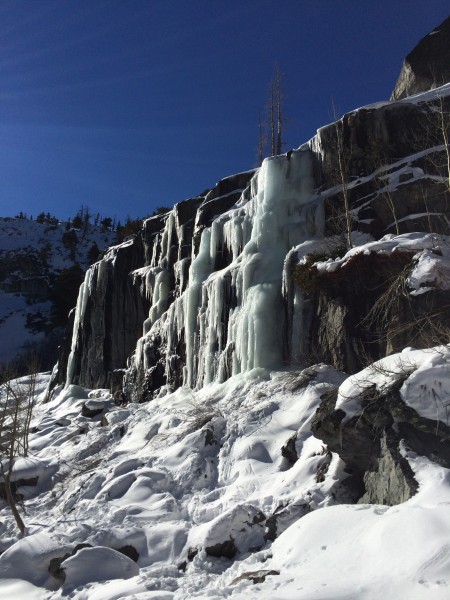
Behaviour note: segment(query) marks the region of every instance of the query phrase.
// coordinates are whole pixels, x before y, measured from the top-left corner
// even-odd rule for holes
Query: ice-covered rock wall
[[[403,101],[366,106],[319,130],[309,144],[287,154],[266,159],[260,169],[230,176],[198,197],[176,204],[169,213],[146,220],[140,233],[132,240],[111,250],[87,275],[80,296],[71,342],[65,344],[59,367],[59,380],[94,388],[112,386],[117,398],[142,401],[183,385],[199,388],[213,381],[221,382],[238,373],[262,367],[303,366],[312,359],[331,363],[334,367],[351,373],[361,368],[360,345],[373,351],[373,359],[395,349],[374,341],[375,332],[367,332],[361,323],[377,296],[364,289],[355,296],[355,280],[370,287],[370,273],[362,272],[353,280],[307,294],[291,278],[297,266],[308,254],[326,253],[331,259],[345,236],[344,209],[339,181],[336,133],[342,136],[343,159],[347,166],[347,185],[351,224],[356,245],[386,235],[422,231],[445,233],[448,229],[448,187],[435,159],[443,150],[438,128],[430,135],[430,122],[437,117],[430,97],[426,94],[423,100]],[[450,109],[450,97],[445,86],[439,93],[445,97],[445,110]],[[397,316],[408,320],[410,314]]]
[[[286,155],[266,159],[260,169],[228,178],[204,196],[178,204],[166,216],[146,221],[141,235],[110,252],[88,272],[80,293],[65,376],[66,383],[79,383],[89,386],[111,384],[111,373],[126,367],[124,392],[128,399],[146,399],[165,386],[173,389],[183,384],[196,389],[212,381],[223,381],[232,375],[260,367],[276,367],[287,361],[289,312],[283,290],[283,275],[286,257],[293,246],[322,235],[324,226],[323,202],[314,193],[313,154],[307,146]],[[141,318],[141,335],[130,332],[126,350],[130,353],[134,334],[136,347],[127,364],[114,350],[117,342],[108,336],[106,306],[118,304],[113,292],[120,287],[119,296],[130,298],[122,315],[116,310],[109,322],[116,328],[123,321],[122,329],[134,329]],[[113,275],[117,262],[128,265],[118,278]]]
[[[209,226],[202,229],[198,250],[192,253],[193,259],[187,273],[182,259],[175,267],[179,275],[178,289],[180,293],[167,310],[169,292],[167,258],[163,256],[156,280],[153,304],[144,326],[144,335],[139,341],[127,375],[127,395],[140,397],[151,392],[163,382],[173,388],[181,384],[197,388],[213,381],[222,382],[232,375],[260,367],[276,367],[281,365],[286,332],[285,303],[282,292],[283,269],[286,255],[295,244],[323,234],[323,206],[315,195],[311,153],[307,148],[292,153],[289,158],[285,155],[266,160],[236,204],[231,209],[216,217]],[[164,234],[166,240],[172,236],[173,220],[169,217]]]

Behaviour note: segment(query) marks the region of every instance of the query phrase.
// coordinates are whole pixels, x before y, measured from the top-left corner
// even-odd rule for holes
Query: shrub
[[[384,285],[388,286],[393,277],[397,277],[399,272],[403,272],[410,267],[415,252],[395,251],[391,253],[382,253],[372,252],[367,254],[362,252],[354,254],[343,264],[333,271],[319,271],[315,263],[330,257],[323,253],[307,254],[305,262],[295,266],[292,278],[295,284],[299,286],[305,293],[321,292],[326,293],[336,293],[340,285],[345,281],[348,288],[358,289],[363,284],[367,283],[368,279],[372,281],[373,286]]]

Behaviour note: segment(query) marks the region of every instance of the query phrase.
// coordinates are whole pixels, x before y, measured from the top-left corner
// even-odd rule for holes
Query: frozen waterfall
[[[283,356],[283,331],[286,326],[284,302],[282,291],[284,262],[291,248],[312,237],[321,236],[323,229],[323,208],[314,193],[314,181],[312,171],[312,156],[308,148],[293,152],[289,160],[285,155],[266,159],[251,182],[250,200],[244,197],[230,210],[216,217],[210,226],[202,231],[198,251],[190,267],[186,290],[176,298],[162,318],[154,324],[139,343],[135,358],[136,368],[148,368],[145,349],[147,343],[152,343],[155,335],[160,336],[166,352],[166,377],[170,379],[171,357],[179,351],[180,343],[185,345],[185,364],[183,374],[183,384],[195,388],[214,381],[223,381],[232,375],[259,367],[268,368],[280,366]],[[159,302],[160,294],[155,290],[154,303]],[[153,307],[149,313],[155,314]]]
[[[129,274],[132,290],[137,286],[149,309],[133,354],[128,361],[127,394],[136,399],[151,394],[164,386],[172,388],[182,385],[197,389],[211,382],[222,382],[233,375],[257,368],[278,368],[286,361],[298,362],[302,341],[297,337],[307,335],[302,296],[290,283],[286,265],[292,265],[287,256],[293,256],[293,249],[308,240],[322,238],[324,223],[323,204],[315,193],[312,152],[306,146],[287,155],[268,158],[254,175],[248,174],[245,191],[233,192],[239,200],[226,211],[223,200],[230,194],[194,199],[178,205],[164,218],[162,230],[152,218],[146,222],[140,243],[145,246],[145,265]],[[91,292],[103,306],[105,261],[113,270],[117,252],[114,248],[88,272],[80,293],[67,372],[67,382],[72,383],[83,338],[97,322],[99,312],[93,317],[85,314]],[[213,211],[205,222],[204,210]]]

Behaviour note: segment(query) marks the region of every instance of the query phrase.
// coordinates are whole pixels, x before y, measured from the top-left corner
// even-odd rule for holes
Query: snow
[[[437,599],[448,598],[449,591],[450,549],[448,542],[449,529],[448,520],[448,500],[443,504],[434,504],[432,510],[422,507],[418,497],[400,506],[392,508],[366,505],[329,507],[325,513],[318,511],[305,516],[278,538],[272,546],[273,558],[265,564],[263,568],[279,570],[284,575],[279,583],[278,577],[271,577],[263,592],[271,597],[316,600],[334,599],[376,600],[380,598]],[[431,475],[435,477],[443,472],[437,468]],[[435,489],[439,487],[439,481],[434,481]],[[304,540],[308,540],[308,545],[305,549]],[[300,554],[297,548],[304,548]]]
[[[51,277],[57,276],[63,269],[71,268],[75,262],[70,256],[69,251],[62,242],[66,224],[62,223],[52,225],[41,223],[24,218],[0,218],[0,260],[21,257],[26,262],[36,261],[41,267],[40,272],[34,272],[32,278],[41,279],[47,283]],[[0,340],[0,363],[7,363],[13,360],[31,345],[44,341],[45,335],[43,331],[35,332],[27,325],[27,318],[37,316],[42,320],[49,320],[52,305],[50,301],[38,297],[34,298],[22,293],[10,291],[18,281],[26,279],[20,270],[0,282]],[[100,249],[111,244],[115,236],[114,232],[102,232],[99,227],[89,226],[85,236],[79,233],[75,259],[84,269],[89,265],[88,252],[95,242]],[[43,253],[47,258],[42,258]]]
[[[432,288],[436,288],[446,290],[450,288],[450,253],[445,245],[442,257],[429,249],[424,250],[419,256],[413,270],[408,279],[408,285],[414,290],[412,294],[420,294]]]
[[[425,102],[431,102],[437,99],[445,97],[450,95],[450,83],[446,83],[445,85],[438,87],[434,89],[430,90],[396,101],[400,103],[408,103],[419,104]]]
[[[30,600],[48,600],[48,592],[45,591],[22,579],[13,579],[9,578],[2,581],[1,588],[5,598],[9,598],[17,600],[25,599]]]
[[[53,537],[43,531],[31,536],[26,537],[18,541],[12,546],[3,552],[0,557],[0,582],[3,578],[8,579],[21,579],[41,588],[54,589],[58,587],[58,583],[49,573],[48,569],[51,559],[63,556],[69,547],[63,544],[60,539]],[[3,584],[0,583],[0,589],[3,592],[2,588]]]
[[[404,402],[424,418],[441,421],[448,425],[448,413],[450,405],[450,348],[446,346],[421,350],[407,349],[384,358],[356,374],[349,377],[339,388],[336,409],[342,409],[346,414],[345,421],[361,413],[363,409],[360,404],[362,392],[373,385],[380,391],[387,389],[394,383],[398,381],[403,381],[400,394]]]
[[[90,396],[106,396],[106,392],[87,392],[76,386],[65,387],[48,403],[37,406],[30,446],[34,459],[43,463],[53,459],[59,466],[52,476],[52,490],[41,490],[27,502],[28,537],[12,545],[0,558],[0,570],[10,578],[18,578],[11,561],[20,565],[20,556],[36,555],[29,571],[22,571],[20,577],[36,585],[50,587],[57,584],[44,577],[44,565],[82,542],[114,551],[131,544],[139,554],[138,565],[148,585],[154,580],[177,581],[181,576],[177,565],[185,560],[189,546],[199,547],[197,562],[213,560],[203,556],[207,547],[234,537],[239,553],[244,555],[251,547],[265,545],[263,524],[252,526],[248,523],[261,513],[269,514],[278,508],[283,514],[279,528],[287,527],[305,507],[318,508],[333,503],[331,494],[341,475],[341,463],[336,457],[330,467],[330,476],[325,482],[315,483],[315,470],[323,461],[322,444],[310,435],[308,424],[322,393],[343,377],[328,367],[317,367],[317,378],[301,392],[294,391],[303,381],[297,373],[275,373],[259,370],[233,378],[223,385],[213,384],[195,393],[184,388],[146,405],[129,405],[125,410],[106,403],[108,425],[100,427],[93,421],[81,416],[81,404]],[[81,588],[89,582],[89,594],[98,589],[92,574],[79,551],[68,563],[74,565],[68,584],[82,598]],[[279,446],[296,432],[298,436],[297,451],[301,458],[288,470]],[[139,590],[138,575],[132,575],[129,590]],[[206,430],[210,426],[215,441],[206,444]],[[13,524],[5,508],[5,517],[13,534]],[[205,410],[210,420],[205,424]],[[118,431],[125,422],[125,432]]]
[[[117,551],[104,547],[97,547],[93,548],[83,548],[73,556],[68,558],[62,562],[61,566],[64,570],[65,574],[65,578],[63,589],[65,593],[69,592],[78,587],[84,587],[87,583],[94,582],[100,582],[117,579],[128,579],[139,574],[139,567],[133,561]]]
[[[177,600],[200,598],[275,598],[282,600],[341,599],[369,600],[406,598],[440,600],[448,597],[450,566],[448,508],[450,501],[450,474],[445,468],[403,449],[420,485],[418,494],[405,503],[394,507],[339,504],[339,484],[345,477],[342,460],[333,454],[322,482],[315,475],[327,457],[322,442],[312,435],[309,424],[324,393],[339,388],[338,406],[346,411],[347,418],[359,412],[358,397],[363,385],[387,386],[408,370],[400,391],[405,402],[424,417],[446,419],[445,406],[450,396],[450,348],[442,347],[426,350],[407,349],[350,378],[322,364],[303,372],[256,369],[194,391],[184,387],[144,405],[131,404],[122,409],[109,402],[108,390],[87,390],[73,385],[57,390],[49,403],[37,402],[30,439],[31,465],[53,465],[50,481],[26,500],[27,537],[18,541],[8,507],[2,508],[4,551],[0,558],[0,595],[16,589],[18,597],[57,598],[162,598]],[[71,554],[79,543],[90,544],[61,563],[67,574],[64,584],[48,573],[49,560]],[[103,425],[80,414],[85,401],[102,402],[109,425]],[[234,544],[235,559],[219,558],[207,553],[226,542]],[[281,447],[294,435],[297,460],[294,464],[282,456]],[[273,543],[267,537],[267,518],[275,514],[277,537]],[[242,573],[266,573],[265,581],[254,584]],[[119,551],[129,545],[138,553],[137,564]],[[442,409],[436,410],[436,393],[441,394]],[[41,387],[48,378],[40,377]]]

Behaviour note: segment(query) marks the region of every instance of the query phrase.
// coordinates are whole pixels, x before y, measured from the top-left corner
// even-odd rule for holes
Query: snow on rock
[[[444,252],[440,251],[438,253],[429,249],[424,250],[419,255],[412,271],[408,279],[408,286],[413,289],[412,294],[421,294],[433,288],[438,288],[444,290],[450,289],[450,250],[445,245]]]
[[[190,548],[200,548],[205,550],[207,555],[217,557],[234,558],[237,552],[244,552],[261,548],[265,543],[265,515],[253,506],[244,504],[232,508],[216,517],[213,521],[202,525],[194,530],[188,541]]]
[[[449,240],[446,235],[442,238],[434,234],[414,233],[409,233],[396,236],[389,234],[378,240],[357,245],[345,253],[343,257],[335,260],[319,261],[315,263],[319,272],[333,271],[345,265],[347,261],[359,254],[369,254],[373,252],[388,254],[398,251],[418,252],[435,248],[440,245],[439,239],[446,250],[443,251],[450,256]]]
[[[0,579],[15,579],[24,580],[29,582],[36,586],[53,590],[58,588],[60,584],[49,572],[50,560],[62,557],[69,549],[69,545],[66,544],[59,538],[43,531],[21,539],[0,555]],[[3,588],[0,582],[0,589],[3,595]]]
[[[19,457],[14,462],[11,475],[11,481],[25,480],[41,478],[45,473],[48,467],[48,466],[45,462],[33,457]],[[9,467],[8,461],[2,461],[2,470],[7,471]],[[4,477],[0,476],[0,481],[2,481]]]
[[[433,420],[441,421],[448,425],[450,401],[450,349],[446,346],[422,350],[406,349],[400,353],[393,354],[378,361],[344,381],[339,388],[336,404],[336,410],[342,409],[345,413],[344,423],[362,412],[361,402],[364,397],[363,392],[374,385],[380,392],[387,389],[397,382],[403,382],[400,391],[401,399],[422,417]]]
[[[333,259],[329,258],[325,261],[318,261],[313,264],[319,273],[330,273],[342,268],[355,257],[362,254],[366,255],[373,252],[386,255],[396,252],[415,252],[413,263],[407,279],[407,283],[412,295],[419,295],[433,289],[446,290],[450,288],[450,237],[441,235],[418,233],[409,233],[398,235],[388,234],[379,240],[356,244],[353,248],[346,252],[342,258]],[[307,255],[322,251],[326,248],[325,242],[317,242],[312,245],[308,243],[305,247],[302,245],[294,249],[299,263],[305,262]]]
[[[117,579],[128,579],[139,574],[139,568],[137,564],[121,553],[106,547],[98,546],[94,548],[82,548],[73,556],[64,560],[61,564],[65,577],[63,588],[64,592],[68,593],[76,588],[84,586],[88,583],[95,582],[100,582]]]

